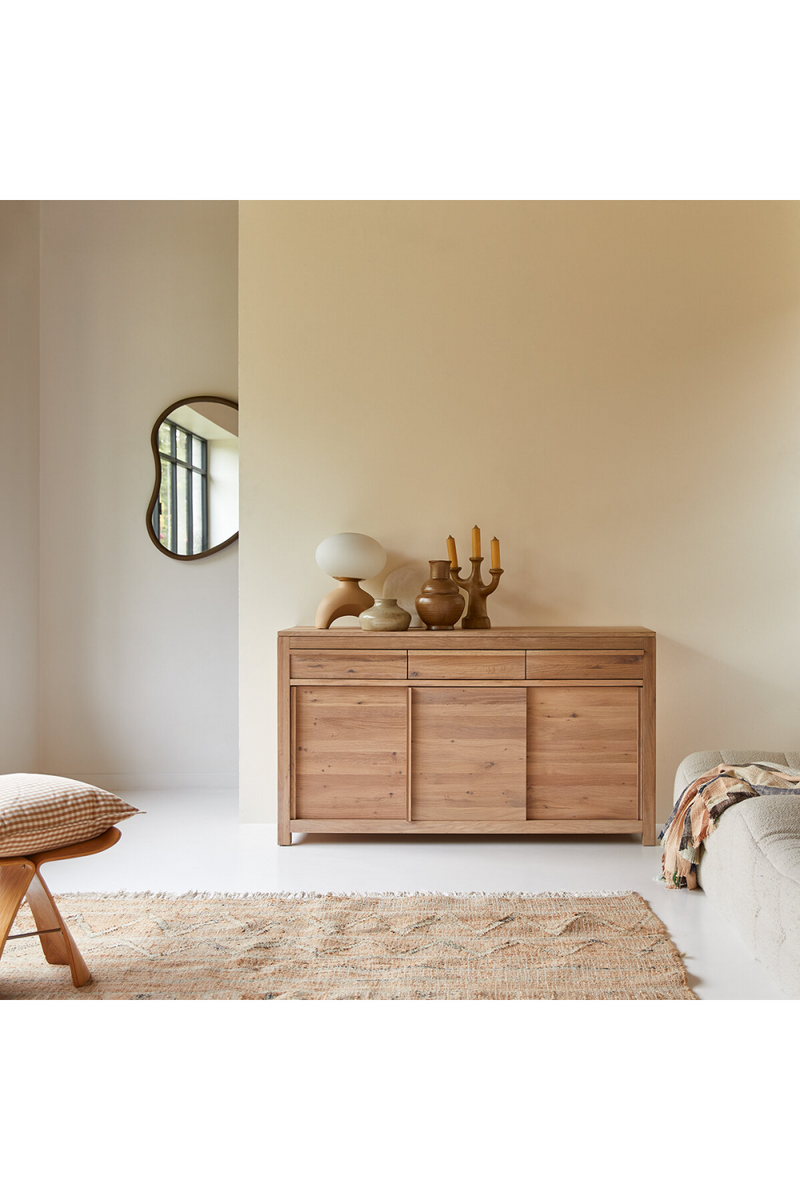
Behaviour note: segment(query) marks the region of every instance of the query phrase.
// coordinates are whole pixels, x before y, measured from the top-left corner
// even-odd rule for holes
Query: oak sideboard
[[[655,845],[655,633],[642,627],[515,627],[437,632],[416,628],[403,633],[370,633],[346,627],[323,630],[297,626],[278,633],[278,843],[290,846],[293,832],[534,834],[639,833],[645,845]]]

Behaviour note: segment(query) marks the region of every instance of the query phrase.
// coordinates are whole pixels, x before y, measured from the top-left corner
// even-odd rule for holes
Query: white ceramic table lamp
[[[354,533],[342,533],[326,538],[316,549],[316,561],[321,569],[339,581],[339,586],[323,598],[317,610],[315,628],[329,628],[335,619],[342,616],[356,616],[374,604],[373,597],[358,586],[361,580],[374,577],[381,571],[386,561],[386,552],[378,542],[365,535]]]

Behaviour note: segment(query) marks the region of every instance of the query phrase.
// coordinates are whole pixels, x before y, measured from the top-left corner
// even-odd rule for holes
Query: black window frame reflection
[[[163,479],[169,476],[168,488],[172,503],[171,521],[168,541],[162,540],[161,520],[162,516],[162,503],[159,497],[153,511],[153,528],[159,543],[177,556],[188,557],[206,552],[208,548],[209,527],[208,512],[208,440],[167,417],[159,424],[158,451]],[[186,547],[178,551],[178,468],[187,470],[187,484],[184,505],[186,536]],[[196,547],[195,527],[194,476],[200,477],[200,549]],[[163,450],[160,443],[160,433],[165,426],[169,429],[170,447],[169,454]],[[185,435],[187,451],[186,459],[181,457],[178,450],[178,433]],[[196,445],[200,448],[200,464],[194,463]]]

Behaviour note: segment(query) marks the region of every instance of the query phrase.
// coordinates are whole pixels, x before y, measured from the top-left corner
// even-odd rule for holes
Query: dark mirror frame
[[[153,514],[159,497],[161,478],[161,463],[158,444],[158,435],[161,424],[172,413],[184,405],[194,402],[215,402],[239,411],[239,403],[220,396],[198,395],[183,398],[167,407],[156,419],[151,435],[151,449],[153,453],[155,469],[155,484],[147,510],[146,518],[147,530],[151,540],[160,552],[172,559],[185,562],[204,558],[225,548],[238,540],[239,531],[219,544],[199,553],[188,555],[177,554],[165,547],[159,540],[153,527]]]

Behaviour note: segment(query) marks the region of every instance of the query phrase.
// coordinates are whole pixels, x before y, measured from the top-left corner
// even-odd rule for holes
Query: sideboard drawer
[[[589,679],[593,678],[616,679],[643,679],[643,650],[623,650],[538,650],[526,651],[526,678],[531,679]]]
[[[291,650],[290,655],[290,675],[292,679],[403,679],[407,679],[407,652],[403,650],[391,650],[303,651]]]
[[[494,651],[455,651],[410,651],[408,653],[408,679],[495,679],[500,680],[525,678],[524,650]]]

